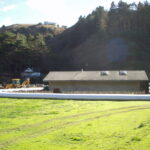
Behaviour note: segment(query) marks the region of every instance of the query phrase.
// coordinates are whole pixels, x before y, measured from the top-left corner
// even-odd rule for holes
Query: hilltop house
[[[29,68],[25,69],[27,70],[23,70],[25,71],[21,73],[21,77],[24,78],[37,78],[41,76],[41,73],[39,72],[34,72],[33,69]]]
[[[148,78],[145,72],[146,71],[62,71],[58,72],[49,72],[49,74],[44,78],[44,82],[48,82],[49,84],[49,90],[52,92],[73,93],[132,93],[143,92],[147,92],[148,86]]]

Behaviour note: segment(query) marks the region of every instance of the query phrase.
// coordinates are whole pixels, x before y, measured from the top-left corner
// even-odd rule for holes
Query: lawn
[[[150,150],[150,102],[146,101],[83,101],[61,100],[46,100],[24,99],[4,99],[0,98],[0,150]]]

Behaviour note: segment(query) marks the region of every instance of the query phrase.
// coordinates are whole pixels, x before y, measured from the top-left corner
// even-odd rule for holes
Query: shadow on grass
[[[133,101],[137,102],[135,101],[141,101],[141,102],[145,101],[150,102],[150,99],[132,99],[134,100],[130,99],[131,100],[127,99],[71,99],[67,98],[69,99],[65,99],[53,98],[54,99],[50,98],[14,98],[16,97],[13,98],[9,97],[11,98],[7,97],[9,98],[0,98],[1,99],[5,99],[18,100],[22,99],[23,100],[42,100],[40,101],[45,100],[43,101],[48,100],[55,101],[53,100],[57,101],[56,104],[58,102],[63,103],[63,101],[103,101],[118,102],[131,102],[129,101],[135,102]]]

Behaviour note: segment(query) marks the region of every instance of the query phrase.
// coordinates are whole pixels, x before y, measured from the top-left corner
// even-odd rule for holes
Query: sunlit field
[[[4,99],[0,98],[0,150],[150,150],[150,102],[146,101],[142,102],[138,101],[84,101],[62,100],[46,100],[24,99]]]

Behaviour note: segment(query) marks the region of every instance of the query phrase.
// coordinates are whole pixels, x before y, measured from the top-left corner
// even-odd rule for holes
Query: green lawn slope
[[[150,102],[146,101],[144,102],[136,101],[112,101],[114,102],[106,101],[87,101],[47,100],[25,99],[0,99],[0,150],[150,150]]]

